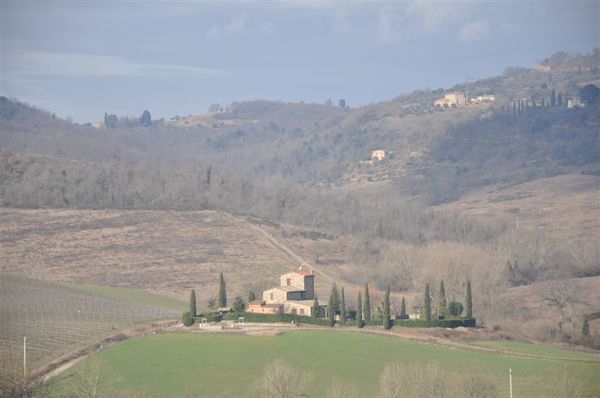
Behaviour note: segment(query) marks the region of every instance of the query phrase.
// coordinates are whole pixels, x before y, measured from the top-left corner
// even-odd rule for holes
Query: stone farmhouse
[[[452,92],[445,94],[443,98],[435,100],[434,105],[441,107],[449,107],[455,105],[455,106],[462,105],[466,105],[466,99],[464,94],[460,92]]]
[[[312,316],[313,305],[315,296],[314,289],[314,284],[315,276],[314,272],[303,271],[300,267],[299,269],[280,276],[280,285],[263,291],[262,296],[262,300],[257,300],[249,303],[247,312],[271,314],[292,314],[297,315]],[[320,305],[319,309],[320,315],[324,309]]]

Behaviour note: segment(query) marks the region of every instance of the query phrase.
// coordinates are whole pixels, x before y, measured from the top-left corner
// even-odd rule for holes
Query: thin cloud
[[[275,30],[276,26],[274,24],[265,21],[251,24],[247,20],[245,14],[235,14],[229,22],[223,25],[218,25],[216,24],[211,26],[206,33],[208,38],[214,38],[229,37],[239,35],[245,35],[256,32],[265,33]]]
[[[488,23],[484,21],[479,20],[477,21],[469,22],[461,27],[457,34],[457,38],[461,41],[467,43],[479,41],[484,39],[488,37],[489,33],[489,27]]]
[[[57,75],[80,76],[127,76],[150,77],[163,77],[187,75],[212,75],[224,73],[222,70],[195,66],[157,63],[141,63],[128,60],[117,56],[89,54],[50,52],[24,52],[8,55],[5,64],[7,73],[23,77]]]

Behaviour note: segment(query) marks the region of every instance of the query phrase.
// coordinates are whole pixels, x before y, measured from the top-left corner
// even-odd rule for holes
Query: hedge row
[[[327,319],[323,319],[306,316],[287,314],[261,314],[255,313],[244,312],[240,313],[228,313],[223,315],[223,320],[236,320],[240,317],[244,317],[246,322],[278,323],[290,323],[294,320],[294,323],[311,324],[324,326],[328,326],[329,324]]]
[[[418,319],[410,320],[393,320],[393,325],[401,327],[442,327],[446,328],[467,327],[476,327],[476,318],[463,318],[461,319],[453,319],[431,320]]]

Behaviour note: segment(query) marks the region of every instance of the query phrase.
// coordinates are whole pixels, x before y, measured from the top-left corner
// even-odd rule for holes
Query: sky
[[[390,99],[417,89],[446,88],[466,80],[499,75],[508,66],[528,66],[558,51],[589,52],[600,43],[600,1],[542,1],[430,2],[275,1],[217,2],[169,1],[14,1],[0,0],[0,95],[12,97],[80,122],[101,120],[105,112],[138,117],[147,108],[155,118],[204,113],[211,104],[258,99],[323,103],[330,98],[336,104],[341,97],[352,107]]]

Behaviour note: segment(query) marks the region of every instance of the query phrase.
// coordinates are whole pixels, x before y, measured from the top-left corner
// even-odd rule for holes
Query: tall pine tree
[[[389,329],[391,328],[390,315],[390,290],[389,285],[388,285],[385,292],[383,308],[383,325],[384,329]]]
[[[361,293],[359,290],[358,294],[356,312],[356,316],[357,326],[358,328],[362,328],[364,326],[363,322],[363,318],[362,303]]]
[[[256,296],[254,292],[255,291],[250,291],[248,298],[248,301],[249,303],[256,300]]]
[[[219,285],[218,296],[218,304],[219,308],[225,307],[227,306],[227,302],[226,285],[224,280],[223,273],[220,273]]]
[[[340,311],[340,296],[339,291],[335,282],[334,282],[332,287],[331,294],[333,298],[333,307],[336,314]]]
[[[365,289],[364,308],[363,313],[364,319],[366,322],[371,321],[371,310],[370,297],[369,293],[368,284],[365,284]]]
[[[406,316],[406,307],[405,298],[403,295],[402,299],[400,313],[401,318],[403,318],[403,320]]]
[[[472,304],[472,298],[471,285],[470,280],[467,280],[466,295],[466,316],[467,318],[471,318],[473,317]]]
[[[196,290],[192,289],[190,295],[190,315],[191,317],[195,317],[197,316],[196,301],[195,291]]]
[[[553,88],[551,92],[550,102],[550,106],[553,107],[556,105],[556,92],[554,88]]]
[[[438,310],[438,314],[441,316],[445,316],[447,311],[447,305],[445,289],[443,280],[441,280],[439,293]]]
[[[429,285],[427,284],[426,283],[424,298],[424,315],[426,320],[431,320],[431,301]]]
[[[341,322],[344,326],[346,319],[346,314],[345,295],[344,289],[342,286],[341,291],[341,301],[340,316]]]
[[[333,294],[330,294],[330,296],[328,306],[328,316],[329,326],[333,327],[335,324],[335,318],[334,299]]]
[[[318,318],[320,313],[320,309],[317,296],[315,295],[313,302],[312,308],[311,312],[313,313],[311,314],[313,318]]]

